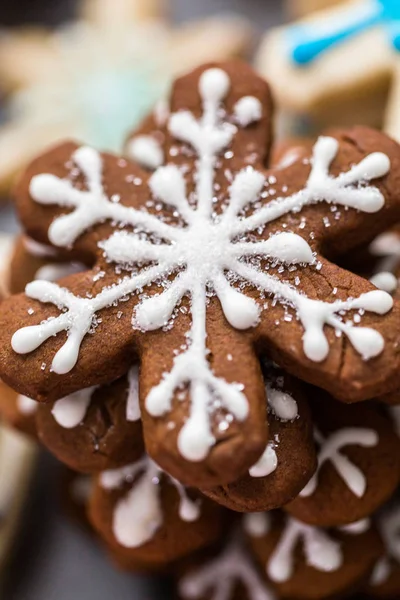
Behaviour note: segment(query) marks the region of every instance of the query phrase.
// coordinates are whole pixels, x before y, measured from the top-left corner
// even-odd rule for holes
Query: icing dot
[[[262,107],[261,103],[258,98],[251,96],[245,96],[240,99],[234,106],[234,112],[237,122],[243,127],[247,127],[248,125],[261,119],[262,113]]]
[[[246,513],[243,518],[243,526],[246,532],[249,535],[256,538],[265,536],[270,530],[270,519],[267,513]]]
[[[93,393],[96,388],[92,387],[77,392],[63,398],[55,402],[52,411],[53,417],[60,426],[66,429],[71,429],[76,427],[84,420]]]
[[[224,99],[228,92],[230,87],[230,79],[226,72],[218,68],[207,69],[201,76],[199,83],[199,88],[201,96],[206,100],[211,101],[218,102]]]
[[[398,285],[398,281],[396,277],[392,273],[388,272],[381,272],[371,277],[370,282],[377,287],[377,288],[390,294],[396,291]]]
[[[200,512],[199,505],[193,502],[187,497],[182,497],[181,500],[179,510],[179,515],[182,520],[186,522],[193,522],[197,520],[200,516]]]
[[[269,443],[266,448],[264,452],[258,461],[254,466],[250,468],[249,473],[251,477],[256,478],[260,478],[265,477],[269,475],[275,471],[278,465],[278,458],[275,450],[273,446],[273,443]]]
[[[364,360],[368,360],[377,356],[382,353],[385,344],[383,336],[377,331],[371,328],[352,328],[347,331],[347,336],[355,349],[356,349]]]
[[[340,527],[341,531],[350,535],[359,535],[364,533],[370,529],[371,523],[370,519],[366,518],[350,524]]]
[[[127,151],[129,158],[135,161],[146,169],[155,170],[164,163],[164,154],[160,144],[153,136],[147,135],[140,135],[135,137],[129,142]]]
[[[296,401],[287,393],[272,387],[268,385],[266,390],[269,404],[274,414],[283,421],[292,421],[298,417],[298,406]]]
[[[34,414],[37,410],[38,406],[38,403],[30,398],[26,396],[22,395],[18,395],[17,398],[17,406],[20,413],[24,415],[30,415]]]

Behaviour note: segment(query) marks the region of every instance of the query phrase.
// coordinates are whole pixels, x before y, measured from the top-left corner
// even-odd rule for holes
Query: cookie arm
[[[391,299],[378,290],[368,281],[321,258],[322,268],[318,271],[305,268],[300,274],[306,309],[302,307],[301,320],[292,313],[292,319],[288,318],[284,308],[278,304],[264,311],[262,320],[256,332],[256,338],[261,347],[268,349],[273,359],[290,373],[308,382],[328,390],[336,397],[347,403],[355,402],[379,396],[400,387],[398,350],[400,307],[397,301],[391,307]],[[345,305],[349,298],[355,298],[355,308],[340,314],[339,308]],[[327,350],[325,357],[318,353],[325,343]],[[314,337],[314,325],[319,333]],[[376,298],[371,292],[379,294]],[[315,349],[314,357],[309,359]]]
[[[200,371],[200,365],[195,364],[185,369],[180,386],[172,387],[176,380],[171,380],[179,370],[185,359],[185,350],[175,351],[186,347],[185,333],[190,324],[180,319],[171,331],[146,338],[146,344],[143,348],[140,382],[143,426],[146,446],[152,458],[165,470],[184,483],[206,487],[234,480],[243,475],[258,459],[266,447],[268,432],[265,426],[266,408],[264,384],[259,362],[248,337],[230,327],[224,319],[218,304],[215,300],[209,308],[207,326],[208,363],[211,368],[206,372]]]
[[[27,286],[27,290],[33,290],[31,297],[25,294],[14,296],[3,302],[0,318],[0,369],[3,380],[19,392],[40,401],[53,401],[86,387],[105,384],[126,374],[135,358],[135,345],[132,341],[135,337],[132,332],[132,322],[133,300],[107,308],[95,316],[87,303],[96,298],[96,291],[108,282],[103,278],[98,279],[99,270],[73,275],[54,284],[49,282],[37,281]],[[71,368],[71,351],[80,360]],[[107,342],[99,344],[98,334],[104,335]],[[62,358],[58,369],[54,362],[57,356]],[[92,298],[87,297],[87,290],[91,290]],[[97,335],[89,334],[95,330]]]

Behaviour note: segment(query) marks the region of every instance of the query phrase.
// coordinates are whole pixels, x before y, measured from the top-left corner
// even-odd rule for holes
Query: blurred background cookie
[[[9,93],[5,109],[5,118],[0,129],[0,193],[6,193],[15,176],[37,152],[65,138],[83,140],[102,150],[120,151],[126,134],[168,90],[172,78],[177,74],[209,60],[218,60],[244,53],[249,46],[251,29],[247,21],[234,15],[221,17],[216,16],[175,27],[165,16],[166,1],[158,0],[145,1],[137,0],[83,0],[78,3],[78,18],[62,28],[53,31],[46,28],[10,30],[0,37],[0,88]]]
[[[383,126],[388,133],[398,139],[400,135],[399,101],[399,56],[396,32],[396,26],[399,16],[399,4],[390,0],[347,0],[311,14],[304,19],[266,33],[258,55],[258,64],[262,73],[269,77],[277,100],[286,117],[286,125],[292,133],[304,133],[327,124],[333,125],[355,123]]]

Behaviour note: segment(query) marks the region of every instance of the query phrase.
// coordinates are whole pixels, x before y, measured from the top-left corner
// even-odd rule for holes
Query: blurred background
[[[153,600],[169,598],[166,585],[118,572],[110,563],[98,544],[89,534],[73,524],[63,511],[62,493],[62,474],[56,462],[42,451],[27,499],[25,513],[13,551],[13,556],[1,580],[0,598],[7,600],[107,600],[114,598],[121,600]],[[0,77],[5,70],[9,89],[0,89],[0,185],[2,198],[9,195],[8,173],[2,173],[2,167],[10,161],[23,161],[26,157],[17,155],[22,146],[34,149],[42,136],[46,145],[47,117],[55,107],[59,108],[63,101],[61,80],[57,98],[49,99],[46,88],[36,90],[34,95],[27,98],[22,93],[10,112],[8,99],[20,82],[16,82],[17,75],[25,86],[42,58],[40,52],[36,55],[36,38],[31,52],[20,52],[14,38],[9,38],[12,42],[10,52],[0,65]],[[249,20],[252,26],[247,52],[251,59],[251,48],[255,48],[261,34],[284,18],[280,0],[169,0],[168,5],[168,27],[178,27],[190,20],[211,17],[218,14],[235,12]],[[77,15],[80,8],[78,0],[0,0],[0,36],[12,36],[20,25],[47,25],[53,27],[66,24]],[[2,201],[0,205],[0,232],[16,232],[17,227],[12,208]],[[29,115],[30,121],[26,122],[24,114],[26,102],[30,108],[36,105],[39,115]],[[46,50],[45,62],[52,54],[51,44]],[[217,38],[214,42],[216,50],[225,41]],[[29,37],[22,39],[23,44],[32,42]],[[143,5],[151,4],[151,0],[143,0]],[[102,62],[97,53],[94,61]],[[148,58],[143,48],[144,61]],[[79,63],[79,50],[75,59]],[[53,68],[49,59],[49,69]],[[15,168],[11,164],[10,173]]]

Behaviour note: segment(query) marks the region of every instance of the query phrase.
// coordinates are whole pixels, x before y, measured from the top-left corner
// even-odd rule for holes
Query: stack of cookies
[[[237,61],[203,66],[176,81],[166,110],[151,115],[127,142],[127,159],[67,141],[33,161],[20,180],[14,196],[23,228],[5,278],[9,295],[0,306],[0,372],[4,385],[0,410],[10,423],[35,435],[68,467],[87,476],[78,487],[91,523],[117,565],[130,570],[174,573],[180,599],[252,600],[337,598],[363,591],[373,598],[397,598],[400,592],[400,505],[395,498],[400,482],[400,394],[400,305],[396,299],[400,236],[392,227],[400,218],[400,146],[383,133],[363,127],[335,130],[302,147],[287,145],[270,159],[272,108],[268,84],[245,65]]]

